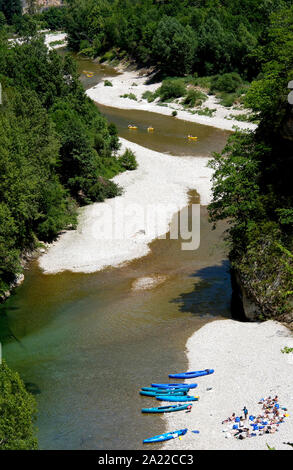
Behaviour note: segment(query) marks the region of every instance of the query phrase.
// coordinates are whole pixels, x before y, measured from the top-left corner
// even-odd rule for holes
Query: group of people
[[[234,413],[221,423],[228,425],[230,429],[224,429],[226,439],[233,436],[234,437],[241,440],[247,438],[258,436],[265,434],[272,434],[278,431],[280,424],[284,423],[286,417],[288,417],[287,408],[280,406],[278,396],[273,397],[269,396],[268,398],[262,398],[259,402],[262,407],[262,413],[256,416],[249,415],[247,408],[244,406],[242,416],[238,416]]]

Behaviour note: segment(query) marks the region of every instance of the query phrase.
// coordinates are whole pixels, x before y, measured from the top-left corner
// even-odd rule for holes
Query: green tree
[[[23,383],[18,373],[14,372],[8,368],[7,364],[3,361],[0,365],[0,450],[32,450],[37,449],[37,441],[35,436],[34,421],[36,417],[36,404],[34,398],[27,392]]]
[[[124,169],[127,170],[135,170],[138,166],[135,155],[130,149],[126,149],[122,156],[120,157],[119,158],[119,162]]]
[[[159,23],[152,42],[152,55],[166,73],[170,73],[172,75],[183,75],[191,72],[194,60],[195,53],[197,45],[195,34],[189,26],[184,27],[174,18],[165,16]]]
[[[0,31],[3,30],[4,27],[6,23],[6,18],[3,12],[1,10],[0,12]]]
[[[22,12],[22,7],[21,0],[0,0],[0,9],[4,14],[7,20],[7,22],[11,24],[14,15],[20,16]]]
[[[255,110],[259,112],[260,123],[255,133],[247,134],[236,133],[230,140],[222,155],[216,155],[211,165],[214,170],[213,183],[213,199],[209,208],[210,218],[215,224],[218,220],[225,219],[229,221],[228,234],[231,248],[230,255],[232,266],[237,272],[238,276],[248,295],[258,307],[262,318],[276,317],[281,320],[292,322],[292,309],[293,287],[292,283],[293,257],[293,201],[291,175],[293,170],[292,124],[292,110],[287,100],[288,92],[288,82],[292,77],[293,11],[293,7],[272,14],[267,33],[267,43],[258,51],[262,64],[262,73],[252,85],[248,93],[246,102]]]

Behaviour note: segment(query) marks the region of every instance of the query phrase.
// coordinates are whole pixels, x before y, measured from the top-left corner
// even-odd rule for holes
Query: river
[[[193,252],[181,250],[181,240],[156,240],[152,242],[150,254],[118,268],[109,268],[93,274],[80,274],[65,272],[55,275],[43,275],[36,261],[32,262],[25,273],[25,281],[0,309],[2,339],[4,343],[4,355],[10,366],[19,371],[38,402],[38,436],[41,449],[142,449],[142,439],[163,432],[166,426],[161,416],[141,415],[140,408],[153,405],[152,399],[139,396],[138,389],[155,381],[166,381],[170,372],[186,370],[185,343],[189,336],[204,324],[216,318],[230,317],[230,305],[231,289],[228,263],[222,239],[223,223],[214,232],[208,222],[206,207],[201,207],[201,247]],[[130,133],[126,126],[131,112],[100,107],[102,113],[118,125],[119,135],[155,150],[178,155],[207,155],[222,148],[228,133],[212,128],[178,121],[170,117],[144,112],[131,113],[131,118],[142,125],[138,133]],[[96,76],[84,83],[86,88],[107,75],[116,74],[113,70],[88,60],[77,58],[79,69],[93,71]],[[135,281],[146,277],[164,279],[161,284],[150,290],[134,290]],[[200,137],[198,146],[187,144],[184,136],[190,124]],[[156,128],[155,135],[148,135],[144,127],[151,122]],[[193,192],[191,202],[197,197]]]

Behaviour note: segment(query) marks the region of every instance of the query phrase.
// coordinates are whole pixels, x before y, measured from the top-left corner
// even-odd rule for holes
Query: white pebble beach
[[[195,189],[200,195],[201,205],[207,205],[211,197],[211,180],[212,170],[206,166],[209,159],[205,157],[176,157],[154,151],[120,138],[122,145],[121,153],[127,148],[135,152],[138,164],[138,169],[133,171],[127,171],[116,176],[113,180],[123,188],[124,192],[121,196],[108,200],[102,203],[95,203],[80,210],[78,229],[64,232],[55,243],[51,244],[47,252],[39,258],[40,267],[47,273],[55,273],[67,270],[86,273],[95,272],[109,266],[116,266],[148,254],[151,241],[167,233],[173,216],[187,205],[189,200],[188,191]],[[121,215],[124,210],[125,216],[121,225]],[[112,229],[112,222],[117,229],[114,234]],[[158,214],[152,218],[151,214]]]
[[[181,110],[182,107],[175,103],[171,103],[167,106],[160,106],[156,101],[149,103],[141,96],[147,91],[154,92],[162,83],[147,84],[148,79],[148,75],[140,75],[140,71],[124,71],[116,77],[107,77],[113,86],[104,86],[104,81],[87,90],[87,95],[96,102],[106,106],[124,109],[142,110],[170,116],[173,110],[177,110],[177,114],[176,119],[180,119],[197,123],[211,126],[225,130],[233,130],[235,126],[241,129],[247,129],[254,130],[257,126],[252,123],[239,121],[235,119],[231,118],[243,113],[248,110],[236,110],[231,108],[227,108],[219,104],[215,96],[209,96],[206,102],[202,106],[217,110],[212,117],[196,114],[192,114],[186,110]],[[138,101],[128,98],[124,98],[120,96],[131,93],[135,94]]]
[[[215,321],[207,324],[193,334],[187,342],[186,349],[189,364],[188,371],[210,368],[215,370],[214,374],[191,380],[198,383],[198,388],[190,390],[189,395],[199,395],[199,402],[194,402],[191,413],[179,412],[164,415],[168,432],[185,428],[189,430],[184,437],[164,442],[163,449],[196,449],[211,450],[226,449],[237,450],[268,449],[266,444],[277,449],[291,450],[293,448],[283,442],[293,442],[293,422],[292,418],[293,406],[293,354],[282,354],[281,349],[285,346],[293,346],[292,332],[278,322],[270,321],[262,323],[243,323],[228,319]],[[226,439],[224,429],[231,431],[228,424],[221,423],[235,411],[236,416],[244,416],[242,409],[246,406],[249,414],[255,415],[263,412],[258,402],[265,397],[278,395],[280,405],[288,409],[289,417],[285,418],[285,422],[279,425],[279,431],[274,434],[267,434],[241,440],[231,437]],[[191,430],[199,430],[200,434],[193,434]],[[169,370],[170,373],[185,372]]]

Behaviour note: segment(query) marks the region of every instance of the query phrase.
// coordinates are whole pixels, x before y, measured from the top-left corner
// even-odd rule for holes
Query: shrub
[[[120,163],[122,168],[126,170],[135,170],[138,166],[135,155],[130,149],[126,149],[123,155],[119,157],[119,163]]]
[[[104,81],[104,86],[108,86],[112,87],[113,86],[111,81],[107,80]]]
[[[32,450],[37,448],[37,441],[35,437],[35,432],[33,422],[36,416],[36,404],[32,395],[28,393],[18,373],[10,370],[4,361],[0,366],[0,450]]]
[[[135,94],[132,93],[128,94],[120,95],[121,98],[129,98],[129,99],[137,101],[137,98]]]
[[[211,85],[211,91],[214,92],[219,91],[228,93],[232,93],[236,91],[238,87],[240,87],[242,83],[242,80],[239,74],[235,72],[230,72],[232,73],[228,73],[221,75],[217,75],[212,78]]]
[[[188,90],[187,94],[183,101],[183,104],[189,106],[189,107],[193,107],[202,105],[203,102],[206,101],[207,97],[205,94],[198,90],[194,89],[189,89],[191,90]]]
[[[221,104],[226,107],[231,107],[234,103],[237,97],[238,96],[234,93],[231,94],[227,93],[221,93],[223,94],[219,95],[220,100],[220,104]]]
[[[157,90],[156,95],[160,97],[162,101],[164,101],[184,96],[186,93],[186,89],[183,81],[181,80],[167,79],[162,82],[162,83],[161,87]]]
[[[91,184],[88,189],[87,194],[87,198],[86,202],[88,203],[92,201],[96,201],[101,202],[106,199],[121,195],[123,190],[115,183],[100,176],[95,184]]]
[[[191,80],[191,84],[192,82],[194,86],[198,86],[207,90],[209,90],[211,87],[211,82],[213,77],[209,76],[205,77],[195,77]]]
[[[173,117],[176,117],[178,113],[176,112],[178,111],[173,110],[175,111],[171,111],[173,112],[171,113]]]
[[[209,116],[207,117],[212,117],[216,110],[217,109],[211,109],[207,107],[205,107],[205,108],[197,110],[196,113],[196,114],[200,115]]]
[[[143,99],[147,99],[147,100],[149,103],[154,101],[156,97],[156,94],[151,92],[151,91],[147,90],[149,91],[144,92],[142,96]]]

